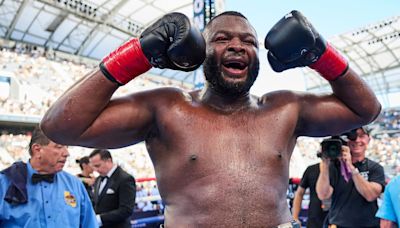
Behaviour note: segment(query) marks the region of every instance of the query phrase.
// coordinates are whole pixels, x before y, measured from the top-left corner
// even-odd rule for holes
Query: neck
[[[39,159],[35,157],[32,157],[29,162],[30,162],[31,165],[33,169],[37,171],[40,174],[51,174],[51,173],[45,170],[42,166],[42,164],[41,164]]]
[[[229,95],[220,93],[216,91],[209,87],[205,87],[201,92],[200,96],[200,100],[205,104],[211,107],[220,111],[227,112],[233,112],[242,110],[249,107],[254,103],[251,96],[249,92],[243,93],[244,94],[239,94]]]
[[[361,155],[357,156],[352,156],[352,162],[354,165],[354,163],[363,161],[365,159],[365,155]]]
[[[91,173],[89,171],[83,170],[82,173],[83,176],[88,177],[89,177]]]

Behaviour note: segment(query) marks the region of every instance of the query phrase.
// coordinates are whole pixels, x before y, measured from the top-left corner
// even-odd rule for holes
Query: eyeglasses
[[[368,137],[368,134],[364,133],[363,134],[359,134],[355,133],[356,134],[350,134],[346,137],[351,141],[355,141],[357,138],[357,137],[361,138],[365,138]]]

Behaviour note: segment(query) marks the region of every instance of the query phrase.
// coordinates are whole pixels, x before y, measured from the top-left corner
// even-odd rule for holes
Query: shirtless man
[[[294,11],[280,20],[266,36],[266,46],[269,50],[269,61],[274,70],[279,71],[290,68],[309,65],[329,80],[334,92],[328,95],[319,95],[286,91],[279,91],[266,94],[260,98],[249,95],[249,90],[258,75],[259,64],[257,35],[255,30],[244,16],[236,12],[228,12],[215,17],[207,26],[204,32],[205,45],[201,35],[191,25],[185,16],[175,13],[164,16],[141,35],[140,39],[133,39],[103,59],[99,69],[87,75],[73,86],[48,110],[41,123],[41,127],[51,139],[59,143],[99,148],[118,148],[145,141],[154,166],[160,193],[165,204],[165,227],[275,227],[287,223],[289,227],[295,226],[286,202],[286,190],[288,186],[289,161],[298,136],[320,136],[335,135],[373,121],[380,111],[380,105],[370,88],[348,66],[347,62],[325,42],[300,13]],[[122,98],[110,99],[117,88],[154,66],[183,70],[193,70],[203,62],[202,48],[205,53],[204,70],[207,83],[201,91],[186,92],[177,88],[161,88],[132,94]]]

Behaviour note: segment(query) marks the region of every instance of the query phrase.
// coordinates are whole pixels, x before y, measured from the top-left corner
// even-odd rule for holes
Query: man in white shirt
[[[123,169],[113,162],[112,157],[109,151],[104,149],[95,149],[89,156],[91,165],[100,175],[96,180],[94,186],[95,186],[94,195],[94,207],[99,226],[103,228],[111,227],[116,228],[131,228],[130,219],[135,204],[136,186],[134,177],[123,170]]]

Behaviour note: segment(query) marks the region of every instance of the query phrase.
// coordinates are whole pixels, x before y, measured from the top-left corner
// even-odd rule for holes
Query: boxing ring
[[[132,228],[145,227],[159,227],[160,224],[163,224],[164,220],[164,215],[160,213],[162,212],[157,210],[152,210],[154,211],[140,212],[134,212],[132,216],[131,225]],[[147,201],[160,201],[162,197],[158,196],[154,195],[155,196],[151,195],[150,196],[137,198],[136,203]],[[140,178],[136,179],[136,184],[148,184],[156,181],[156,177],[149,177],[147,178]]]

